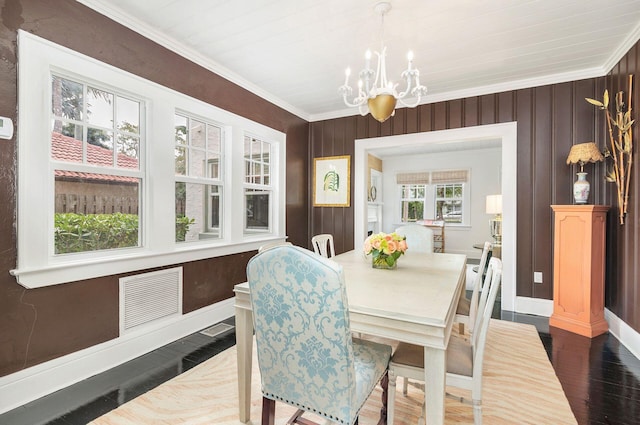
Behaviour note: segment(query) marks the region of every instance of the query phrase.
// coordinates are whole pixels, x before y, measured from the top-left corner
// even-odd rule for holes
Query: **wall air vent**
[[[152,323],[173,316],[178,316],[182,314],[182,267],[175,268],[125,277],[119,280],[120,296],[120,335],[146,324]]]

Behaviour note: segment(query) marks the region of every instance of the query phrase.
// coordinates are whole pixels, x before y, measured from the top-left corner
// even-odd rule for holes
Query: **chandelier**
[[[365,54],[365,66],[359,75],[357,96],[350,100],[353,91],[349,83],[349,79],[351,72],[350,68],[345,69],[345,83],[337,89],[348,107],[358,107],[360,112],[363,116],[370,112],[373,117],[382,123],[395,114],[395,108],[398,101],[406,107],[414,107],[418,105],[422,96],[426,95],[427,90],[426,86],[421,85],[419,79],[419,70],[413,67],[413,54],[410,50],[407,56],[408,62],[407,69],[402,72],[401,77],[406,83],[406,89],[399,94],[395,88],[399,85],[387,80],[386,67],[386,49],[383,39],[384,16],[391,8],[391,4],[387,2],[378,2],[373,9],[381,16],[381,48],[379,52],[375,52],[377,59],[377,66],[375,72],[370,67],[372,54],[369,49]],[[405,102],[404,98],[415,98],[413,102],[409,103]]]

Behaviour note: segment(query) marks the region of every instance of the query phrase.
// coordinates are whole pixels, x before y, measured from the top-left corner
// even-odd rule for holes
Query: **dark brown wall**
[[[604,118],[584,98],[602,98],[605,82],[611,92],[628,73],[638,71],[639,48],[637,44],[607,78],[591,79],[424,105],[411,109],[398,109],[394,117],[381,124],[370,117],[355,116],[312,123],[310,133],[311,140],[310,155],[314,157],[353,154],[355,139],[397,135],[516,121],[518,127],[517,162],[517,296],[553,299],[553,218],[550,204],[573,204],[572,189],[576,168],[567,166],[565,161],[572,144],[595,140],[602,149],[604,142]],[[640,287],[638,268],[640,250],[638,236],[638,166],[635,166],[632,187],[632,200],[626,225],[619,226],[616,219],[617,211],[613,209],[608,218],[607,272],[606,281],[607,307],[636,330],[640,330]],[[352,206],[348,208],[311,207],[311,234],[334,233],[337,253],[353,249],[354,222]],[[614,187],[604,182],[603,166],[589,164],[584,167],[592,186],[590,202],[612,205]],[[533,271],[541,271],[546,278],[543,284],[533,284]],[[637,83],[634,98],[639,98]]]
[[[0,115],[12,118],[16,127],[17,94],[16,41],[18,29],[22,29],[175,90],[286,133],[287,139],[287,233],[294,244],[309,245],[308,226],[308,188],[306,184],[308,165],[308,123],[218,76],[72,0],[6,0],[0,3]],[[118,276],[111,276],[26,291],[8,272],[16,266],[16,145],[19,135],[11,140],[0,140],[0,329],[0,376],[115,338],[118,334]],[[232,285],[245,280],[245,266],[253,251],[224,257],[192,262],[184,264],[184,313],[189,312],[233,296]]]
[[[606,306],[619,317],[640,333],[640,183],[639,140],[640,128],[638,124],[640,120],[640,44],[639,41],[613,69],[605,81],[598,87],[597,98],[601,100],[605,87],[612,96],[619,91],[623,91],[626,104],[628,93],[628,74],[634,74],[632,103],[633,117],[636,121],[633,130],[634,149],[632,175],[627,217],[624,225],[619,225],[617,219],[619,210],[616,206],[611,209],[608,216],[607,265]],[[605,136],[605,123],[603,114],[598,114],[598,138],[601,147],[609,141]],[[613,184],[607,182],[604,204],[615,206],[616,192]]]

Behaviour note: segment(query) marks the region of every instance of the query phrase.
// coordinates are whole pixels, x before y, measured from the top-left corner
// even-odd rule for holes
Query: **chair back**
[[[489,262],[483,287],[478,306],[478,313],[471,338],[473,353],[473,377],[474,381],[478,380],[477,385],[481,385],[483,359],[487,333],[493,310],[501,282],[502,272],[502,261],[494,256]]]
[[[469,328],[473,331],[478,310],[478,305],[480,292],[483,286],[485,271],[488,265],[487,262],[493,247],[490,242],[485,242],[478,267],[478,271],[474,280],[469,312]]]
[[[408,224],[397,228],[395,232],[400,235],[406,237],[407,244],[409,253],[432,253],[434,250],[434,237],[433,230],[422,225],[416,224]]]
[[[312,241],[313,248],[316,254],[320,255],[326,258],[331,258],[335,255],[335,251],[333,238],[332,234],[321,234],[313,236]]]
[[[355,422],[358,406],[353,406],[356,393],[356,375],[345,285],[342,266],[301,247],[293,246],[276,246],[257,254],[248,263],[247,276],[250,289],[258,360],[260,369],[263,396],[273,400],[283,401],[336,422],[349,424]]]
[[[263,245],[259,247],[258,252],[261,252],[272,248],[278,246],[286,245],[291,246],[292,244],[291,242],[279,241],[274,241],[276,242],[271,242]]]

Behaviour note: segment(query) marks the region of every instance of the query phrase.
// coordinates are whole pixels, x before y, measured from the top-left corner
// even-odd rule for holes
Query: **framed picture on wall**
[[[313,186],[313,206],[340,207],[350,207],[350,155],[344,156],[322,157],[314,159]]]

